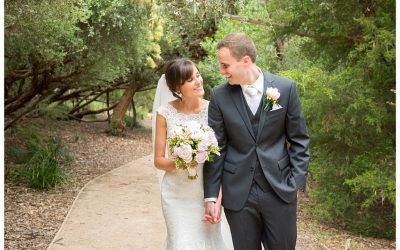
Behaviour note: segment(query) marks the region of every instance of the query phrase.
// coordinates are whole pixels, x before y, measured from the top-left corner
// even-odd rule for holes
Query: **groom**
[[[274,250],[295,250],[297,232],[296,223],[297,190],[305,191],[309,156],[309,138],[303,114],[294,82],[290,80],[262,71],[256,64],[256,49],[252,40],[245,33],[232,33],[219,42],[217,46],[221,74],[227,78],[228,83],[220,85],[212,89],[208,113],[208,123],[215,131],[222,153],[215,161],[204,166],[205,216],[213,223],[218,222],[218,213],[215,203],[220,187],[222,186],[222,202],[231,231],[235,250],[261,250],[261,241],[265,249]]]

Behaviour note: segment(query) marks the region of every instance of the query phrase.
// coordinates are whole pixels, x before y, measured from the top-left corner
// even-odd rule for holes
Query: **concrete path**
[[[152,164],[153,159],[151,155],[132,162],[105,174],[88,183],[79,194],[59,231],[48,248],[52,250],[63,249],[161,249],[166,233],[161,207],[158,179],[156,171]]]
[[[89,182],[79,193],[59,231],[49,246],[47,250],[72,249],[125,249],[134,250],[149,249],[156,250],[161,249],[166,235],[166,231],[162,214],[157,172],[152,163],[152,154],[113,170]],[[298,235],[297,250],[315,250],[326,249],[311,242],[306,236]]]

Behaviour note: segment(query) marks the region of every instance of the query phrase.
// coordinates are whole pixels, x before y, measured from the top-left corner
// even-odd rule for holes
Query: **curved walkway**
[[[61,249],[161,249],[166,233],[162,214],[157,173],[152,164],[153,157],[149,155],[120,167],[94,179],[85,186],[78,195],[61,227],[48,248],[52,250]]]
[[[157,172],[152,163],[152,154],[120,167],[94,179],[85,186],[78,195],[60,229],[49,246],[47,250],[70,249],[131,249],[135,250],[144,249],[162,249],[162,245],[166,235],[166,231],[162,214]],[[298,234],[298,250],[319,250],[324,248],[313,243],[304,236]]]

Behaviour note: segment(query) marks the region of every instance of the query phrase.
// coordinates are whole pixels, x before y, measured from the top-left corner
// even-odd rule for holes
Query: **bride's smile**
[[[204,95],[203,80],[197,68],[193,65],[193,73],[191,77],[187,80],[180,86],[180,90],[181,94],[187,98],[201,97]]]

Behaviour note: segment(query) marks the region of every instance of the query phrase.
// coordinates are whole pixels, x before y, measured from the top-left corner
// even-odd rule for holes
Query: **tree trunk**
[[[132,98],[131,102],[132,114],[132,121],[130,125],[130,128],[134,128],[136,126],[137,122],[137,112],[135,106],[134,100]]]
[[[122,133],[125,127],[124,118],[124,116],[136,91],[135,85],[134,84],[130,84],[128,88],[124,91],[123,95],[120,99],[118,105],[114,108],[113,113],[111,118],[110,131],[114,134],[118,134]]]
[[[107,91],[106,99],[107,107],[108,108],[110,107],[110,102],[109,91]],[[107,118],[108,126],[110,126],[110,122],[110,120],[111,122],[110,113],[109,109],[107,109]]]
[[[5,114],[6,116],[10,115],[21,108],[22,108],[27,105],[27,103],[31,101],[34,97],[44,91],[44,86],[41,86],[39,76],[37,73],[39,67],[39,63],[35,63],[32,70],[33,72],[32,80],[31,81],[31,85],[27,93],[21,95],[16,99],[6,105],[5,106],[4,111],[5,109]]]
[[[279,60],[282,61],[283,59],[284,49],[285,43],[284,45],[284,40],[278,38],[275,42],[276,53]]]

